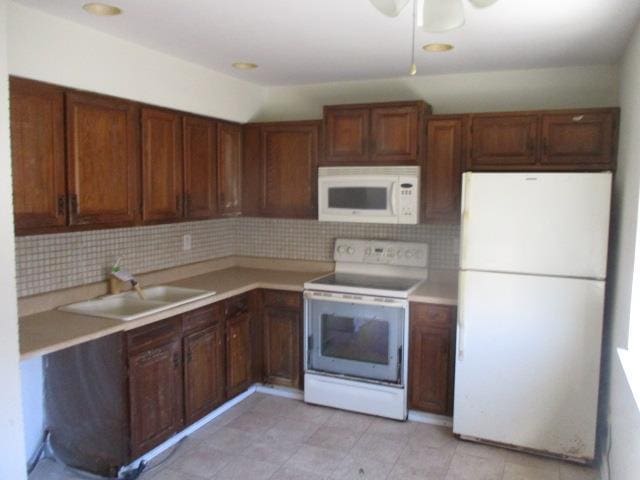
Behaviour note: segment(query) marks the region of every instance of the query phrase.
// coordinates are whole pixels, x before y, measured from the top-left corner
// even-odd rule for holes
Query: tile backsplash
[[[328,261],[332,260],[333,241],[337,237],[387,239],[424,242],[430,245],[430,268],[455,269],[458,263],[459,226],[455,225],[426,225],[410,226],[319,222],[314,220],[248,218],[244,217],[164,225],[21,237],[16,237],[17,284],[20,297],[104,280],[110,266],[118,256],[123,256],[123,266],[132,272],[141,273],[232,255]],[[192,250],[182,251],[182,237],[185,233],[192,236]]]

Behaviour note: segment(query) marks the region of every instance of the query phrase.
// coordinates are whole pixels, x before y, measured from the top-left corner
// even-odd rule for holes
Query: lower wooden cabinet
[[[453,376],[454,370],[455,308],[447,306],[417,303],[411,303],[410,308],[409,384],[409,404],[410,408],[441,415],[451,415],[453,408]]]
[[[251,322],[250,299],[248,294],[242,294],[227,300],[225,305],[227,338],[226,347],[226,390],[227,398],[233,397],[246,389],[251,383],[253,376],[251,364]]]
[[[301,346],[302,332],[301,296],[299,293],[264,290],[263,328],[264,346],[264,376],[267,383],[281,385],[296,388],[301,388]]]

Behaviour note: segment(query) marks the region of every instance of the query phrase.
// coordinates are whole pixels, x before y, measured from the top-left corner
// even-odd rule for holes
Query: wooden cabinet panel
[[[226,360],[227,364],[227,397],[230,398],[242,392],[250,385],[252,377],[251,362],[251,318],[248,313],[244,313],[227,318],[227,356]]]
[[[455,318],[453,307],[425,304],[411,303],[410,312],[409,405],[413,408],[437,414],[448,414],[452,413],[453,389],[453,374],[454,368],[453,353]]]
[[[129,357],[129,389],[132,457],[135,458],[161,443],[180,429],[183,423],[182,412],[182,400],[183,396],[182,379],[181,343],[179,338],[170,343],[133,355]]]
[[[69,195],[69,224],[76,225],[121,226],[134,224],[138,218],[139,170],[139,156],[138,152],[139,138],[138,118],[139,112],[137,106],[131,102],[92,94],[72,92],[66,95],[67,135],[67,187]]]
[[[264,334],[265,372],[266,382],[296,388],[300,388],[300,367],[301,317],[300,310],[274,307],[264,307]]]
[[[328,163],[360,163],[369,161],[369,138],[371,113],[369,108],[356,108],[340,106],[324,108],[324,125],[326,154],[324,161]]]
[[[148,222],[175,221],[182,217],[183,188],[182,133],[182,126],[179,114],[169,111],[144,108],[142,112],[141,122],[142,126],[143,210],[143,221]]]
[[[20,78],[10,78],[10,111],[11,131],[13,198],[15,226],[18,233],[32,231],[49,227],[59,227],[66,225],[66,211],[67,203],[65,181],[64,130],[64,103],[63,92],[60,88]]]
[[[296,217],[315,217],[317,170],[318,140],[320,126],[318,122],[287,124],[265,126],[262,130],[263,162],[262,170],[264,175],[261,213],[273,216]]]
[[[184,120],[183,128],[184,134],[184,154],[185,198],[184,205],[185,217],[189,219],[200,219],[213,218],[217,213],[217,150],[216,146],[217,125],[213,120],[186,116]]]
[[[597,112],[583,112],[548,114],[542,115],[542,138],[543,144],[541,160],[542,164],[559,166],[563,165],[568,167],[583,166],[609,168],[613,165],[615,154],[615,144],[616,136],[614,130],[617,112],[612,110]]]
[[[218,122],[218,186],[219,212],[223,215],[239,215],[241,212],[241,180],[242,154],[241,150],[242,134],[242,130],[240,125],[224,122]]]
[[[427,148],[425,165],[422,172],[423,180],[423,198],[424,220],[429,221],[459,221],[460,212],[461,177],[463,154],[464,117],[433,117],[427,121]]]
[[[378,163],[385,162],[394,162],[407,163],[416,162],[418,158],[418,128],[420,111],[417,106],[406,106],[404,107],[380,107],[371,109],[371,160]]]
[[[531,166],[536,163],[538,152],[538,117],[534,114],[497,114],[495,115],[472,115],[471,122],[470,169],[482,168],[493,169],[499,169],[506,166]]]
[[[225,400],[225,363],[223,322],[219,322],[214,325],[205,329],[189,335],[184,338],[184,385],[185,407],[185,424],[191,424],[206,415]]]
[[[260,215],[262,204],[263,162],[262,135],[262,126],[259,124],[249,124],[243,126],[243,140],[242,151],[243,155],[242,170],[242,214],[245,216],[256,216]]]

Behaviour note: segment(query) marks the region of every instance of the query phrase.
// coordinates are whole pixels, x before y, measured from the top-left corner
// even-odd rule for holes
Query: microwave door
[[[368,178],[358,177],[357,181],[350,179],[328,177],[321,180],[319,186],[319,220],[336,221],[397,223],[396,190],[397,181],[392,179]]]

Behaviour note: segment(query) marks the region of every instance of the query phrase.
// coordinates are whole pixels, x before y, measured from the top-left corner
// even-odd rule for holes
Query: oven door
[[[408,307],[407,301],[402,300],[347,296],[340,294],[305,292],[305,329],[307,341],[305,347],[306,370],[326,374],[392,384],[401,386],[405,383],[403,348],[405,335]]]
[[[390,223],[398,223],[399,217],[397,212],[398,178],[394,176],[358,176],[354,177],[342,176],[319,177],[318,194],[318,209],[320,221],[338,221],[361,222]]]

